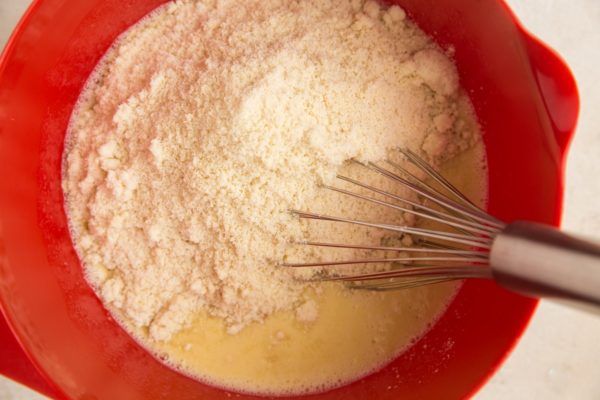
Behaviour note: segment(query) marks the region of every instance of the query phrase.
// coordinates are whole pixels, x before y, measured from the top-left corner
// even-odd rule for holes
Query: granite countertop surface
[[[581,98],[581,112],[576,135],[569,152],[567,167],[565,209],[562,225],[564,229],[600,239],[600,133],[600,114],[597,110],[600,105],[600,0],[569,1],[565,0],[506,0],[519,18],[530,31],[552,47],[567,61],[577,80]],[[550,400],[567,399],[588,400],[600,399],[600,373],[598,367],[600,360],[600,318],[542,301],[529,327],[520,342],[497,373],[475,396],[475,400],[526,399],[541,399]],[[0,47],[3,47],[14,26],[30,2],[29,0],[0,0]],[[0,376],[0,400],[20,399],[25,400],[40,399],[44,397]]]

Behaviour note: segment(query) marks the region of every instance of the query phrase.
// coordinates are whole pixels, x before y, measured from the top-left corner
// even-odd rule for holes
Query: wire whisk
[[[342,281],[352,288],[383,291],[409,288],[464,279],[494,279],[501,285],[528,295],[557,297],[600,306],[600,245],[567,235],[549,226],[526,222],[515,222],[508,224],[492,216],[477,206],[416,153],[406,149],[398,149],[408,163],[421,173],[412,173],[409,168],[389,159],[382,163],[351,161],[362,167],[377,173],[416,194],[418,201],[376,187],[368,183],[338,174],[338,179],[362,190],[368,194],[323,184],[322,188],[363,201],[367,205],[388,207],[435,223],[434,229],[370,221],[298,210],[289,211],[300,218],[349,224],[388,231],[398,235],[407,234],[417,239],[416,245],[400,247],[363,245],[346,243],[304,241],[297,245],[374,251],[397,252],[397,257],[368,258],[279,264],[284,267],[295,268],[326,267],[360,264],[391,264],[390,270],[352,274],[320,274],[311,279],[318,281]]]

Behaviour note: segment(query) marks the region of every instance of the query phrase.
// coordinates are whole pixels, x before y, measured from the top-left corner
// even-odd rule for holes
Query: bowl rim
[[[47,372],[43,369],[35,356],[30,344],[23,341],[15,327],[15,321],[6,306],[7,299],[0,295],[0,318],[4,317],[8,326],[27,359],[55,393],[43,393],[51,396],[68,397],[61,387],[52,380]],[[2,77],[17,46],[32,17],[36,14],[44,0],[33,0],[17,23],[0,54],[0,77]],[[528,41],[551,52],[564,69],[566,73],[574,79],[574,75],[563,58],[546,43],[527,29],[508,4],[506,0],[497,0],[503,7],[510,17],[524,41]],[[506,348],[501,359],[491,368],[487,372],[471,390],[467,397],[472,397],[481,389],[500,368],[513,351],[527,329],[538,305],[537,299],[531,307],[529,314],[518,335],[513,338],[510,347]],[[566,159],[575,133],[575,124],[560,145],[560,173],[557,178],[561,185],[558,203],[557,227],[559,226],[562,218],[564,205],[564,188]],[[19,377],[17,373],[16,378],[23,383],[37,390],[44,389],[37,386],[31,376],[23,375]],[[575,116],[576,121],[579,114],[579,94],[575,85],[575,94],[577,101]]]

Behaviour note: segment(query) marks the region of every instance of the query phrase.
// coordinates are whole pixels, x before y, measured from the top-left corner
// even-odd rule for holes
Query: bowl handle
[[[563,156],[573,136],[579,112],[579,96],[576,83],[573,74],[563,59],[553,50],[521,27],[521,33],[529,59],[533,74],[542,95],[542,100],[550,118],[555,134],[555,138]]]

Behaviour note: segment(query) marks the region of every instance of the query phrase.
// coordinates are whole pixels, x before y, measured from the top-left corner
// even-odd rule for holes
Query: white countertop
[[[561,54],[572,69],[578,82],[581,98],[581,111],[577,133],[571,147],[568,160],[565,211],[563,221],[564,229],[600,238],[600,112],[596,110],[600,105],[600,0],[580,0],[576,1],[560,0],[507,0],[526,27]],[[550,303],[542,302],[522,340],[500,370],[476,396],[475,400],[526,399],[542,399],[549,400],[568,399],[587,400],[600,399],[600,318],[561,307]],[[0,0],[0,48],[4,44],[18,19],[30,2],[29,0]],[[26,399],[42,399],[39,395],[0,376],[0,400]]]

